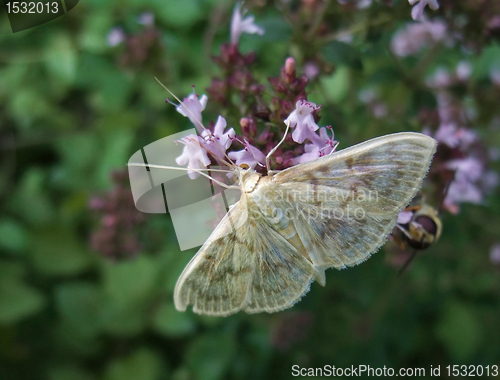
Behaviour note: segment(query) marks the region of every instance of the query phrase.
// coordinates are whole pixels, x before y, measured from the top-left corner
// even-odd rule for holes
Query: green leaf
[[[4,66],[0,72],[0,94],[11,95],[11,88],[19,88],[22,84],[24,78],[26,74],[30,67],[29,63],[23,62],[24,63],[18,62],[19,63],[8,65],[10,66]]]
[[[27,245],[28,238],[28,234],[21,224],[13,220],[9,219],[2,219],[0,222],[0,248],[8,251],[17,252],[24,250]]]
[[[346,96],[348,91],[349,75],[349,69],[346,67],[338,67],[334,74],[328,77],[325,77],[321,79],[323,87],[331,100],[335,102],[339,102],[343,100]]]
[[[76,74],[77,62],[77,53],[69,36],[64,33],[58,33],[53,39],[50,44],[45,50],[47,57],[46,61],[45,61],[47,68],[52,75],[64,82],[69,83],[73,82]]]
[[[76,380],[93,380],[96,378],[87,371],[77,366],[69,365],[61,365],[50,370],[49,375],[49,380],[69,380],[67,379]]]
[[[324,46],[322,50],[324,56],[328,60],[339,65],[344,65],[348,66],[357,70],[362,70],[363,67],[360,58],[359,52],[352,46],[348,44],[338,41],[332,41]]]
[[[78,355],[90,356],[95,355],[102,351],[102,345],[103,341],[99,340],[98,336],[82,334],[81,330],[73,324],[65,321],[61,321],[55,326],[53,334],[56,339],[56,344],[62,350],[67,350]]]
[[[171,27],[188,27],[203,17],[204,13],[199,0],[168,1],[157,0],[153,0],[152,4],[156,9],[156,13],[159,19]]]
[[[11,199],[8,207],[18,215],[22,216],[28,221],[34,224],[44,224],[49,222],[54,217],[54,208],[52,203],[45,192],[45,175],[44,171],[38,168],[30,168],[24,175],[21,181]]]
[[[149,305],[145,302],[141,302],[134,305],[123,305],[114,303],[112,299],[108,299],[103,309],[103,327],[105,331],[113,335],[123,337],[132,337],[138,335],[146,329],[147,325],[147,317]]]
[[[448,350],[457,363],[464,363],[468,362],[479,347],[481,343],[483,330],[480,323],[477,319],[470,306],[454,301],[453,301],[445,306],[439,322],[436,327],[436,333],[438,337]]]
[[[82,20],[83,24],[81,35],[80,43],[83,49],[93,52],[104,52],[110,48],[107,44],[107,40],[106,38],[107,34],[113,26],[113,16],[111,12],[94,12],[91,17],[86,17]],[[98,4],[102,7],[102,1]]]
[[[241,39],[244,44],[246,39],[258,39],[270,43],[272,43],[289,40],[293,34],[293,30],[291,26],[282,17],[278,16],[261,18],[256,19],[255,24],[263,28],[265,33],[261,36],[257,34],[253,35],[245,35],[245,33]]]
[[[77,282],[60,285],[56,292],[56,297],[57,307],[64,322],[68,323],[82,335],[95,335],[99,332],[102,322],[102,310],[104,301],[103,297],[99,290],[94,284],[83,282]]]
[[[188,364],[199,380],[213,380],[222,379],[233,357],[235,350],[235,346],[233,338],[231,334],[212,333],[208,333],[197,338],[188,349],[187,355],[187,360]]]
[[[38,117],[47,116],[55,112],[55,111],[48,99],[33,88],[29,87],[30,88],[20,88],[10,94],[10,109],[12,114],[20,123],[18,124],[27,127],[31,127],[31,123]]]
[[[105,373],[103,379],[108,380],[156,380],[164,377],[165,370],[163,368],[162,361],[156,352],[146,348],[139,348],[135,353],[125,358],[121,358],[114,361],[110,364]]]
[[[187,313],[182,313],[176,310],[176,309],[172,302],[164,302],[155,314],[153,321],[153,326],[155,330],[159,332],[159,333],[168,337],[179,337],[191,334],[195,329],[195,322],[191,314]]]
[[[74,231],[65,226],[57,225],[49,225],[35,230],[32,236],[30,255],[34,266],[41,272],[48,275],[72,275],[80,273],[88,268],[93,259],[90,252],[84,247],[82,242],[76,237]]]
[[[500,46],[496,45],[492,45],[487,47],[482,51],[480,56],[476,60],[474,64],[474,69],[472,75],[475,80],[489,78],[491,70],[495,68],[500,68]]]
[[[388,85],[397,84],[401,82],[401,75],[394,67],[390,66],[389,67],[385,67],[378,70],[369,76],[367,82],[374,85]]]
[[[136,260],[120,262],[115,264],[107,263],[104,269],[104,288],[106,293],[114,303],[125,306],[132,305],[150,298],[157,286],[158,265],[155,259],[141,254]]]
[[[67,166],[71,168],[75,171],[79,170],[95,163],[96,152],[98,149],[98,142],[96,136],[89,134],[77,134],[59,139],[55,141],[55,145],[61,157],[61,161]]]
[[[104,291],[107,298],[104,310],[104,324],[106,331],[118,335],[133,336],[143,331],[147,323],[147,318],[151,300],[157,293],[159,289],[158,280],[158,265],[155,259],[143,255],[132,261],[126,261],[114,264],[112,263],[105,263],[104,272]]]
[[[112,132],[106,135],[105,142],[105,150],[100,164],[98,170],[100,180],[102,184],[109,184],[109,173],[114,169],[123,169],[125,168],[131,153],[131,146],[134,136],[131,130],[121,130]]]
[[[114,65],[101,56],[86,54],[80,58],[76,76],[77,84],[93,91],[92,103],[96,110],[101,110],[106,113],[110,111],[119,111],[123,109],[130,94],[131,86],[131,82],[127,76]]]
[[[25,271],[23,267],[18,263],[8,262],[3,262],[0,262],[0,324],[9,324],[17,322],[39,312],[45,305],[45,298],[43,294],[37,290],[25,284],[22,279]]]
[[[61,157],[61,164],[53,171],[52,180],[55,186],[66,190],[79,191],[95,191],[96,166],[98,168],[99,156],[95,153],[100,151],[101,149],[97,136],[88,134],[76,134],[59,140],[55,142],[56,149]]]

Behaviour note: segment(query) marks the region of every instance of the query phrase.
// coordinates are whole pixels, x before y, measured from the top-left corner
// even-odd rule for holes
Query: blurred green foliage
[[[0,29],[0,132],[1,136],[0,201],[0,375],[1,379],[102,380],[218,379],[289,378],[293,364],[308,367],[366,365],[397,368],[500,363],[500,330],[495,328],[500,314],[500,270],[489,261],[489,247],[498,240],[500,200],[497,193],[480,205],[464,205],[460,214],[443,216],[444,232],[440,242],[417,257],[409,272],[398,278],[385,248],[362,266],[339,272],[329,269],[325,289],[313,283],[310,293],[292,309],[277,314],[247,315],[241,313],[224,319],[176,312],[171,295],[177,278],[196,250],[180,253],[169,215],[152,215],[143,228],[144,246],[135,259],[112,261],[90,250],[89,235],[100,222],[87,206],[92,196],[111,190],[110,171],[124,168],[131,154],[151,142],[191,126],[188,121],[163,102],[167,95],[154,79],[155,75],[180,96],[187,95],[193,82],[201,94],[217,71],[209,58],[229,36],[231,1],[203,0],[164,1],[152,0],[85,0],[67,15],[42,26],[12,34],[4,12]],[[332,67],[331,74],[322,75],[309,89],[311,99],[323,104],[322,125],[331,124],[342,147],[385,133],[407,130],[422,131],[415,115],[423,105],[435,106],[433,95],[407,84],[418,59],[411,56],[398,67],[388,49],[393,31],[409,20],[410,8],[405,1],[396,1],[393,9],[375,1],[372,11],[343,21],[340,7],[336,18],[327,20],[336,28],[370,23],[380,10],[387,19],[382,29],[355,28],[361,35],[355,45],[333,40],[320,46],[306,46],[272,2],[255,10],[257,23],[267,29],[264,36],[243,36],[240,47],[243,52],[257,51],[256,76],[262,79],[278,75],[286,57],[294,54],[299,65],[307,49],[319,49]],[[473,64],[472,85],[467,89],[469,97],[487,78],[492,67],[500,62],[500,47],[492,41],[476,54],[457,46],[434,52],[433,60],[419,73],[421,80],[442,64],[451,70],[464,58]],[[118,25],[130,36],[145,30],[136,20],[142,12],[153,12],[159,37],[146,60],[123,64],[127,46],[110,47],[106,41],[107,33]],[[389,107],[387,118],[375,119],[357,98],[359,89],[377,85]],[[485,122],[476,129],[491,147],[500,143],[499,129],[487,129]],[[305,312],[310,323],[298,328],[289,321]],[[205,120],[224,112],[209,103]],[[236,128],[237,118],[229,119]]]

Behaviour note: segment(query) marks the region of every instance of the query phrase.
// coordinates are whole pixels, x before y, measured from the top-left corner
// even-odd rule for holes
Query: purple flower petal
[[[401,211],[398,215],[397,224],[405,224],[409,223],[412,219],[413,215],[413,212],[411,211]]]
[[[243,18],[245,11],[241,11],[241,4],[238,2],[235,6],[232,16],[231,23],[231,43],[236,45],[237,44],[242,33],[264,35],[264,29],[258,26],[254,22],[254,17],[250,16]]]
[[[200,162],[205,169],[211,162],[207,154],[206,150],[202,148],[204,141],[201,137],[194,135],[190,135],[183,138],[179,141],[185,145],[181,156],[176,158],[176,164],[183,166],[187,164],[188,170],[188,174],[191,179],[195,179],[201,175],[197,172],[189,169],[191,168],[196,169],[200,169]]]
[[[205,142],[205,145],[209,151],[219,158],[223,159],[226,151],[231,145],[235,137],[235,132],[233,128],[231,128],[226,132],[224,133],[227,123],[225,119],[220,115],[214,127],[214,133],[208,130],[204,130],[202,134]]]
[[[303,143],[306,138],[310,139],[312,141],[314,133],[319,127],[314,120],[312,113],[320,108],[313,103],[303,100],[299,100],[296,104],[296,108],[284,121],[286,125],[290,125],[291,128],[296,128],[292,134],[292,139],[299,143]]]
[[[202,126],[202,117],[201,112],[205,109],[208,99],[206,95],[203,95],[199,98],[195,93],[191,93],[187,98],[184,98],[182,103],[176,107],[177,112],[188,118],[195,126],[200,134],[205,130]]]
[[[254,169],[257,164],[264,164],[266,157],[260,150],[250,144],[245,140],[245,147],[242,151],[230,152],[228,153],[228,157],[232,160],[239,166],[243,164],[247,164],[250,168]]]

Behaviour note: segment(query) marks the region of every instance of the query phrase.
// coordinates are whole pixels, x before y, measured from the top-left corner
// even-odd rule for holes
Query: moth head
[[[260,174],[246,164],[242,164],[239,166],[234,166],[234,173],[240,186],[242,192],[248,193],[254,190],[262,174]]]

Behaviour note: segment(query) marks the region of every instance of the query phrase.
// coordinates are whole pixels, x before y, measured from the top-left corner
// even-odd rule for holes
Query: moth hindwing
[[[241,310],[251,313],[279,311],[291,307],[309,290],[310,284],[315,279],[324,286],[324,270],[331,267],[339,269],[356,265],[368,259],[385,241],[395,224],[399,211],[405,208],[418,191],[429,168],[437,144],[434,139],[419,133],[399,133],[376,138],[318,159],[286,169],[271,176],[263,176],[251,169],[234,168],[234,173],[239,180],[242,196],[230,210],[182,273],[175,287],[174,299],[177,310],[183,311],[192,303],[194,312],[209,315],[226,316]]]

